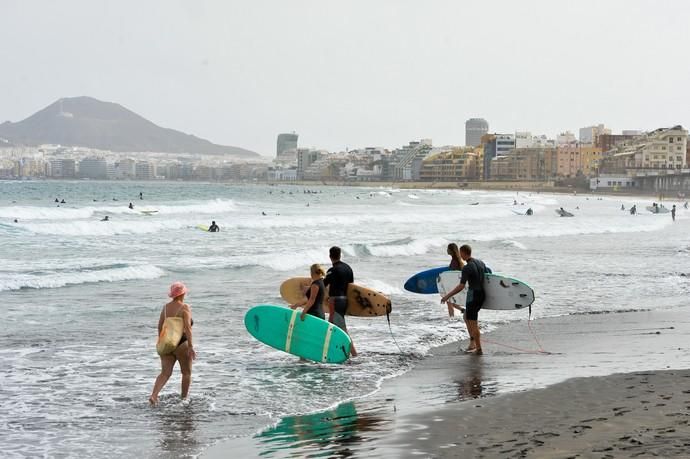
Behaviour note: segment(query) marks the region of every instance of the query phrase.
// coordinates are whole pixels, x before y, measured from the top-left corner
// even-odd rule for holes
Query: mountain
[[[105,102],[89,97],[74,97],[61,99],[20,122],[13,123],[8,121],[0,125],[0,137],[9,140],[12,144],[25,145],[56,144],[68,146],[77,146],[124,152],[156,152],[173,153],[224,154],[246,159],[260,157],[257,153],[237,147],[217,145],[203,139],[171,129],[160,127],[118,104],[109,102]]]

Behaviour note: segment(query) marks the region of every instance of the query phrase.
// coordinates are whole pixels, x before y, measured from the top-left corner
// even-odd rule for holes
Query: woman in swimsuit
[[[325,315],[323,309],[323,301],[326,289],[323,280],[325,274],[323,268],[318,264],[313,264],[310,268],[310,273],[312,282],[308,290],[305,292],[306,300],[289,306],[294,309],[298,307],[303,307],[303,311],[301,315],[301,319],[304,320],[305,315],[309,314],[325,320]]]
[[[464,265],[464,263],[459,253],[459,249],[456,243],[449,243],[447,247],[447,254],[451,256],[451,261],[449,265],[449,269],[455,271],[461,271]],[[465,312],[463,308],[451,302],[447,302],[448,311],[450,318],[454,317],[454,309],[458,309],[462,312]]]
[[[183,333],[179,344],[173,353],[160,356],[161,362],[161,371],[156,380],[149,401],[152,405],[158,404],[158,395],[167,382],[172,373],[176,361],[179,361],[180,369],[182,374],[181,393],[181,398],[186,400],[191,382],[192,361],[197,357],[193,347],[192,332],[193,319],[190,307],[184,301],[185,295],[188,291],[185,285],[180,282],[176,282],[171,285],[168,295],[172,300],[164,306],[160,314],[158,325],[158,333],[160,334],[166,317],[183,317]]]

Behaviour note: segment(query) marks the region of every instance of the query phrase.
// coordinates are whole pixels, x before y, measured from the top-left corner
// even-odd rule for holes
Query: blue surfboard
[[[405,290],[415,293],[426,294],[434,294],[439,292],[436,281],[439,274],[449,270],[448,266],[429,269],[421,272],[414,275],[407,280],[404,285]]]

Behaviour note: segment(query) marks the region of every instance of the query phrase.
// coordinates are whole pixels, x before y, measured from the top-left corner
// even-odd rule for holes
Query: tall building
[[[487,121],[481,118],[472,118],[467,120],[465,124],[465,129],[466,133],[465,140],[466,140],[465,145],[475,147],[480,145],[482,136],[488,133],[489,126]]]
[[[293,149],[297,149],[298,141],[298,134],[294,132],[290,133],[283,133],[278,135],[277,139],[277,143],[276,156],[278,157],[287,150]]]
[[[484,153],[483,158],[483,179],[486,180],[490,178],[493,170],[491,166],[492,161],[505,156],[513,150],[515,149],[516,140],[514,134],[486,134],[481,139],[481,143],[483,146]]]
[[[79,177],[93,179],[104,179],[108,178],[108,166],[106,161],[104,158],[92,157],[82,159],[79,163]]]
[[[137,161],[135,167],[135,176],[137,180],[151,180],[155,179],[155,167],[151,162],[147,161]]]
[[[301,148],[297,150],[297,179],[302,180],[304,177],[304,173],[309,167],[313,163],[320,159],[322,155],[320,151],[306,148]]]

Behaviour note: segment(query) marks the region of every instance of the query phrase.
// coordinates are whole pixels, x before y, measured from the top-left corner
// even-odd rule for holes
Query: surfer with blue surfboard
[[[481,356],[482,352],[480,337],[480,332],[478,324],[478,314],[484,302],[486,296],[483,288],[484,276],[487,271],[485,264],[482,261],[471,256],[472,251],[470,246],[465,244],[460,247],[459,252],[462,260],[466,263],[462,270],[462,274],[460,282],[457,286],[441,298],[441,303],[445,303],[452,297],[463,290],[468,283],[469,285],[466,300],[465,311],[465,315],[468,332],[470,336],[470,344],[466,352]]]

